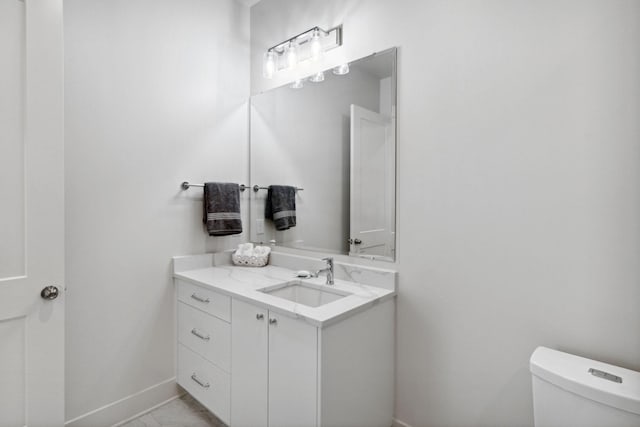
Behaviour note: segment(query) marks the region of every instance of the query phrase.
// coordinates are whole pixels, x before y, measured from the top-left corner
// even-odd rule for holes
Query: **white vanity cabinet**
[[[266,310],[239,300],[232,299],[232,355],[233,359],[232,378],[232,426],[237,427],[257,427],[264,426],[295,427],[316,426],[317,408],[318,328],[303,321],[295,319]]]
[[[388,427],[392,426],[394,378],[394,331],[395,301],[393,297],[377,300],[357,310],[329,318],[300,316],[295,308],[283,315],[283,309],[270,309],[271,305],[257,298],[267,298],[261,293],[252,298],[247,290],[240,298],[226,288],[222,293],[217,286],[199,285],[177,278],[178,350],[177,382],[230,427]]]

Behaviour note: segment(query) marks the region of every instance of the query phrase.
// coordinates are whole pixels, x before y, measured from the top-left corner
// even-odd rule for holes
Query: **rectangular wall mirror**
[[[314,83],[307,78],[298,89],[289,84],[251,97],[251,185],[265,188],[271,185],[290,185],[298,188],[296,195],[296,226],[283,231],[276,230],[271,220],[265,218],[266,188],[252,192],[250,236],[253,242],[269,243],[287,247],[393,261],[395,255],[396,120],[396,48],[359,59],[334,71],[348,73],[340,75],[331,70],[324,71],[324,81]]]

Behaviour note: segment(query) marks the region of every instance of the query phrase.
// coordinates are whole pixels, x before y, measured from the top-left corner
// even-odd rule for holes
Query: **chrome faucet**
[[[326,283],[328,285],[334,285],[334,267],[333,258],[331,257],[321,259],[327,263],[325,268],[319,270],[315,273],[315,277],[319,277],[320,273],[326,272],[326,278],[327,276]]]

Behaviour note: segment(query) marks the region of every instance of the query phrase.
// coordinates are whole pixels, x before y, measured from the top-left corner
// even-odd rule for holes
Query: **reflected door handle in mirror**
[[[59,289],[55,286],[46,286],[41,292],[41,297],[46,300],[53,300],[57,298],[59,294]]]

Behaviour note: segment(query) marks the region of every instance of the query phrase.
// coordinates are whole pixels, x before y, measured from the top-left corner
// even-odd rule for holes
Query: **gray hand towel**
[[[218,183],[208,182],[204,184],[204,214],[203,221],[210,236],[222,236],[238,234],[242,232],[242,226],[240,212],[240,196],[239,185],[236,183]]]
[[[296,188],[291,186],[270,185],[268,189],[266,205],[265,206],[265,219],[272,219],[277,230],[286,230],[296,225],[296,207],[295,202]]]

